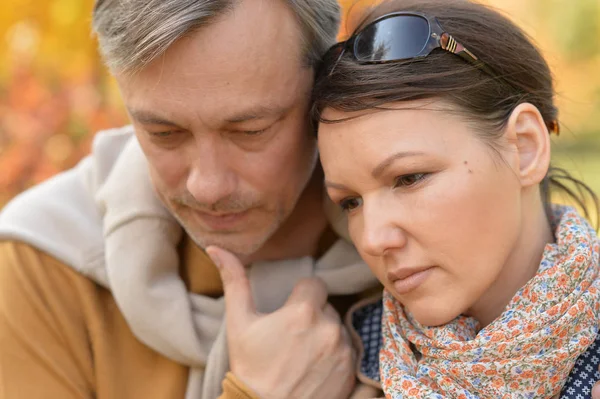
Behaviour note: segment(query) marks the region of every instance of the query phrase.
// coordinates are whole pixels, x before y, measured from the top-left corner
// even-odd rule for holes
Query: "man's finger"
[[[220,273],[223,284],[225,303],[227,324],[229,330],[243,329],[256,314],[256,310],[249,282],[244,267],[236,256],[225,250],[215,246],[210,246],[205,250],[217,267]]]
[[[325,318],[332,322],[336,324],[340,324],[341,322],[341,318],[339,314],[335,309],[330,303],[328,303],[324,306],[323,313],[325,317]]]
[[[286,302],[285,306],[292,304],[307,303],[311,305],[316,309],[322,309],[327,302],[327,298],[328,296],[326,287],[323,281],[317,278],[307,278],[299,281],[296,284]]]

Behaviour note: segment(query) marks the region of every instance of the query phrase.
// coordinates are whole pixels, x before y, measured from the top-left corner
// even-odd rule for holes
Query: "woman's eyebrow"
[[[396,160],[408,157],[421,156],[425,154],[423,152],[415,151],[404,151],[402,152],[398,152],[391,155],[385,159],[375,167],[371,173],[372,177],[376,179],[380,178],[387,168],[393,164]]]

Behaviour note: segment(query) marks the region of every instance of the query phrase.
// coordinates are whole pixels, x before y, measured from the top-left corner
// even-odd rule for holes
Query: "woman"
[[[466,1],[432,0],[401,0],[380,4],[348,41],[337,44],[328,52],[316,80],[313,112],[318,123],[319,146],[329,196],[347,214],[350,235],[360,253],[384,286],[379,374],[387,398],[538,398],[573,397],[581,390],[589,398],[591,382],[573,383],[583,375],[574,368],[579,357],[585,362],[597,338],[600,315],[599,240],[587,221],[572,208],[550,204],[550,189],[563,187],[583,206],[586,200],[563,184],[567,182],[588,189],[564,172],[550,167],[550,133],[559,133],[551,72],[537,49],[512,22],[483,5]],[[353,325],[360,330],[376,309],[376,303],[354,312]],[[365,355],[361,365],[365,375],[378,369]],[[380,337],[362,340],[371,350]]]

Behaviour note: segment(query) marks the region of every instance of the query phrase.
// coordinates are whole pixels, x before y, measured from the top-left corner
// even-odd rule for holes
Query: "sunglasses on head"
[[[425,57],[429,55],[433,50],[440,48],[458,56],[493,77],[497,77],[496,73],[441,27],[437,19],[418,12],[394,12],[382,16],[369,23],[345,41],[336,44],[329,49],[323,57],[321,70],[317,72],[317,79],[322,75],[331,76],[343,55],[347,52],[360,64],[374,64],[394,62]],[[558,135],[560,131],[558,121],[554,120],[547,123],[549,131]]]
[[[366,64],[394,62],[424,57],[428,55],[435,49],[439,48],[459,56],[492,76],[496,76],[492,70],[442,28],[436,18],[416,12],[395,12],[382,16],[371,22],[344,42],[338,43],[329,49],[323,59],[325,64],[332,65],[327,72],[328,77],[332,74],[342,56],[348,51],[357,62]],[[326,62],[336,60],[332,63]]]

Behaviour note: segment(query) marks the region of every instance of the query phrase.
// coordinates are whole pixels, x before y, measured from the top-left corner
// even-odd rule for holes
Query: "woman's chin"
[[[445,325],[458,317],[462,312],[455,309],[451,309],[446,306],[440,307],[430,302],[425,304],[425,300],[423,304],[418,304],[406,305],[405,308],[420,325],[427,327],[433,327]]]

